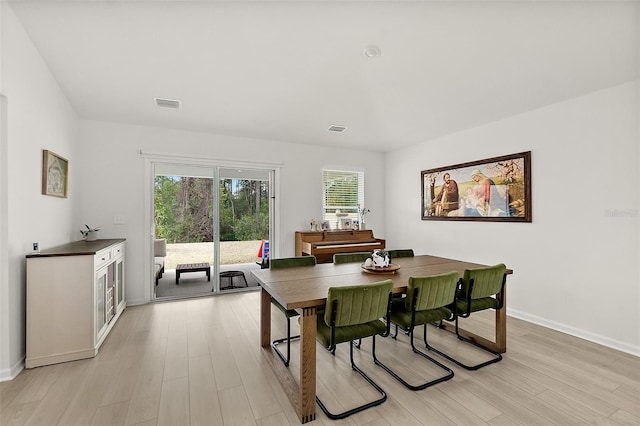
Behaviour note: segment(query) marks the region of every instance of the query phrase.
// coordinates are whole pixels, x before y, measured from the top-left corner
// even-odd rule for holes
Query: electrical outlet
[[[113,218],[113,224],[117,225],[121,225],[125,224],[125,217],[122,215],[115,215]]]

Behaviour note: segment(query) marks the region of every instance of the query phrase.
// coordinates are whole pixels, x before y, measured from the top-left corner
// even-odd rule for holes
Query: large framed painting
[[[449,220],[509,222],[531,222],[531,151],[519,153],[421,171],[422,201],[421,209],[422,220]]]
[[[47,195],[64,198],[68,197],[67,196],[68,170],[68,160],[48,150],[43,150],[42,184],[42,194]]]

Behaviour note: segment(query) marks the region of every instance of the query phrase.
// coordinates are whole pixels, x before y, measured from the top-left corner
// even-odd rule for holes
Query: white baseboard
[[[508,309],[508,315],[519,319],[539,325],[567,334],[593,342],[617,350],[636,356],[640,356],[640,347],[631,345],[627,343],[612,339],[608,337],[588,332],[584,330],[575,328],[533,315],[528,314],[517,310]]]
[[[7,369],[0,370],[0,382],[8,381],[12,380],[24,369],[25,365],[25,358],[23,355],[11,368]]]

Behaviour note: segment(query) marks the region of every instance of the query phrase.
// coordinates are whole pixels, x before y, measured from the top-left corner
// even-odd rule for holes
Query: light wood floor
[[[293,409],[259,350],[259,291],[127,308],[95,358],[22,371],[16,379],[0,384],[0,424],[8,425],[299,425]],[[387,391],[389,398],[384,404],[337,422],[331,421],[318,410],[318,419],[311,424],[410,425],[527,425],[640,424],[640,359],[635,357],[509,317],[508,330],[508,350],[503,361],[474,372],[454,367],[454,379],[419,392],[409,391],[372,363],[370,338],[356,354],[358,365]],[[318,395],[335,411],[352,406],[375,396],[366,383],[349,369],[347,345],[339,345],[335,359],[323,349],[318,347]],[[377,354],[381,360],[402,374],[410,365],[413,382],[440,374],[424,360],[410,353],[407,335],[397,340],[377,338]],[[448,350],[453,354],[473,352],[473,358],[483,357],[447,333],[429,326],[430,342]],[[472,321],[476,332],[491,330],[491,315],[482,315]],[[273,310],[274,335],[282,331],[285,323],[279,311]],[[292,368],[297,369],[297,347],[294,342]]]

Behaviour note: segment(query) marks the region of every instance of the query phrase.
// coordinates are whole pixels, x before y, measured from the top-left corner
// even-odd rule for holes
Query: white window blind
[[[358,221],[357,204],[364,205],[364,173],[356,171],[333,170],[323,169],[323,219],[330,221],[332,229],[338,228],[336,212],[344,213],[348,214],[348,217]]]

